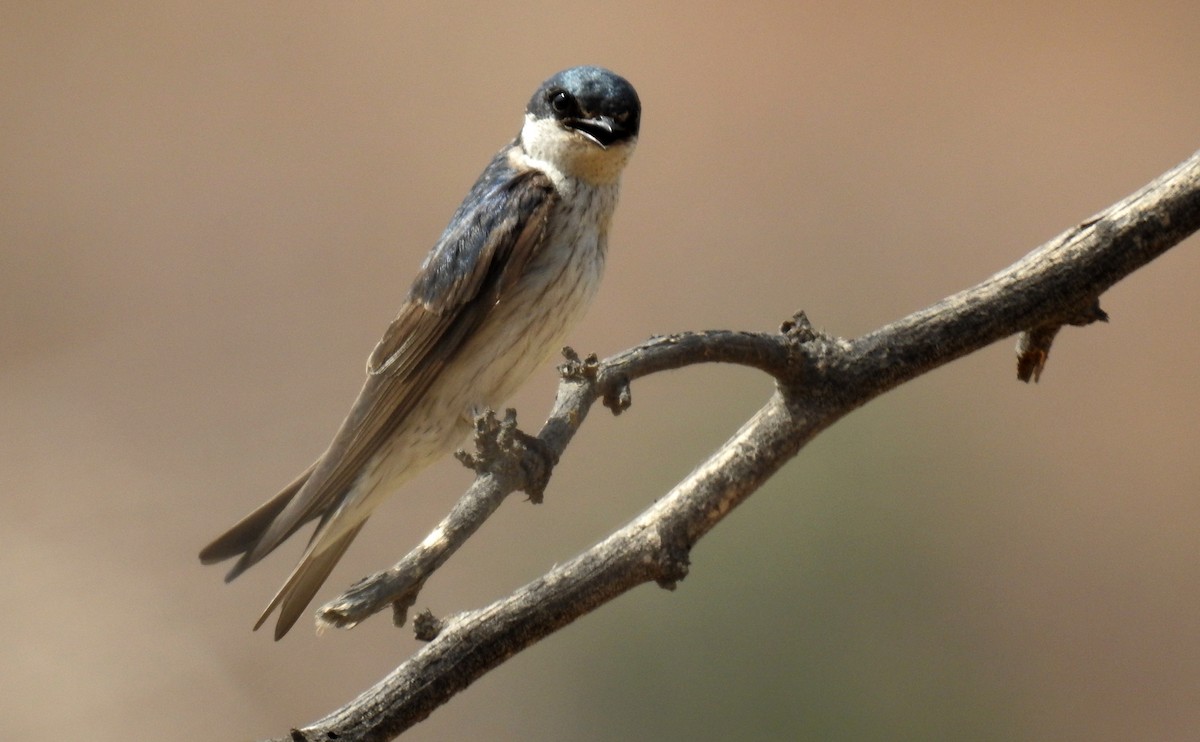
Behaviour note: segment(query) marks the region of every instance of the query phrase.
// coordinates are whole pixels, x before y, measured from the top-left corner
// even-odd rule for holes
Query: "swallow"
[[[203,564],[238,558],[226,577],[227,583],[258,562],[311,520],[319,521],[298,564],[259,618],[255,631],[279,608],[274,639],[281,639],[298,619],[376,507],[413,475],[462,443],[480,411],[498,408],[562,342],[566,333],[581,317],[600,283],[622,173],[638,142],[641,108],[635,88],[621,76],[600,67],[584,66],[564,70],[544,81],[529,100],[519,135],[499,151],[475,183],[419,269],[400,311],[368,358],[366,381],[341,427],[320,457],[281,491],[199,552]]]

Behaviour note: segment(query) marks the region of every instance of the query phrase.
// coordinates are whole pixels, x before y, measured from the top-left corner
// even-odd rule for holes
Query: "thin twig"
[[[563,378],[553,410],[537,436],[541,451],[517,451],[497,439],[505,428],[488,413],[477,420],[476,449],[489,453],[462,457],[480,474],[447,515],[419,545],[392,567],[364,578],[318,610],[318,625],[347,628],[392,605],[394,623],[402,626],[424,583],[495,511],[510,493],[530,489],[529,477],[523,475],[532,467],[520,465],[529,456],[559,458],[597,399],[602,399],[617,414],[628,405],[628,382],[650,374],[704,362],[738,363],[763,370],[782,380],[790,380],[796,358],[788,335],[718,331],[680,334],[655,338],[599,364],[593,357],[582,361],[569,347],[563,350],[568,361],[561,367]],[[514,412],[509,411],[509,423],[515,424]]]

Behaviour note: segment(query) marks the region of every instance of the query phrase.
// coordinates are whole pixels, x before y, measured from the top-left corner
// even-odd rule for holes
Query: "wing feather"
[[[503,152],[484,173],[421,268],[406,301],[367,361],[368,375],[360,394],[331,444],[304,483],[234,568],[237,573],[258,561],[304,523],[320,515],[323,519],[301,563],[327,547],[322,541],[338,514],[354,504],[343,501],[367,462],[405,421],[432,383],[516,279],[543,242],[547,217],[557,195],[550,179],[538,170],[513,171]],[[336,541],[342,551],[349,543],[339,537]],[[356,524],[338,524],[343,530]]]

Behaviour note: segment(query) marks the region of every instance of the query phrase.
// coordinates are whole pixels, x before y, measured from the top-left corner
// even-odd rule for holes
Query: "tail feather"
[[[302,487],[315,468],[315,464],[307,469],[270,500],[249,514],[203,549],[199,554],[202,564],[211,564],[242,555],[240,559],[226,576],[226,582],[231,581],[263,557],[265,553],[252,560],[247,559],[266,531]],[[314,513],[306,519],[297,522],[284,538],[290,535],[319,513]]]
[[[280,607],[280,614],[275,628],[274,637],[276,641],[282,638],[297,621],[357,534],[365,523],[365,519],[319,550],[314,552],[313,546],[321,545],[319,541],[310,546],[288,579],[261,615],[254,627],[258,631],[276,607]]]

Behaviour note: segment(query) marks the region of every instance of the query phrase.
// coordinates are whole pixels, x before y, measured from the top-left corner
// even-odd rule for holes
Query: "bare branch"
[[[607,360],[562,382],[554,412],[538,437],[555,456],[561,453],[597,398],[619,407],[627,398],[629,382],[652,372],[699,362],[736,362],[762,369],[777,379],[777,389],[768,402],[720,449],[644,513],[594,547],[492,605],[430,622],[433,640],[361,697],[303,730],[294,730],[290,739],[386,740],[413,725],[484,673],[531,644],[635,586],[652,580],[668,588],[687,574],[688,554],[695,542],[767,480],[824,428],[873,398],[921,374],[1006,337],[1100,319],[1099,296],[1111,286],[1200,228],[1200,152],[1131,196],[1049,242],[981,284],[851,342],[816,334],[801,314],[778,334],[700,333],[660,338]],[[1049,339],[1028,345],[1045,360]],[[488,473],[471,488],[496,486]]]
[[[734,332],[703,332],[655,338],[599,364],[593,356],[581,361],[571,348],[564,348],[566,362],[560,367],[563,377],[552,412],[536,438],[526,442],[522,451],[514,450],[514,440],[523,435],[514,429],[507,433],[507,442],[500,439],[504,426],[489,414],[477,419],[476,456],[460,455],[480,475],[447,515],[417,547],[393,567],[366,577],[318,610],[318,625],[349,628],[391,604],[395,624],[401,625],[427,579],[492,515],[507,496],[522,489],[538,502],[549,471],[544,468],[556,462],[598,398],[617,414],[629,405],[628,382],[649,374],[703,362],[738,363],[758,368],[784,380],[790,379],[796,359],[788,336]],[[515,414],[510,410],[505,422],[515,426]]]

